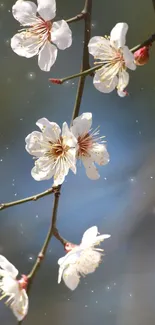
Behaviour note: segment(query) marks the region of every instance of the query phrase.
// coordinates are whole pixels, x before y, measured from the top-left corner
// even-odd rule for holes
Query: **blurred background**
[[[84,168],[79,163],[77,176],[70,172],[63,186],[58,213],[58,227],[62,235],[69,240],[78,243],[86,229],[94,225],[98,226],[100,233],[111,233],[111,238],[102,244],[105,250],[104,261],[94,274],[81,279],[81,283],[75,292],[71,292],[63,283],[57,285],[58,259],[65,254],[63,248],[55,238],[51,240],[46,258],[35,278],[31,289],[29,313],[24,323],[25,325],[54,323],[56,325],[102,324],[113,325],[154,325],[155,321],[154,305],[155,301],[155,140],[155,43],[151,50],[150,60],[148,64],[130,73],[130,82],[128,87],[129,97],[119,98],[116,92],[105,95],[95,89],[90,76],[87,80],[80,112],[93,112],[93,128],[100,125],[101,135],[106,135],[107,145],[111,160],[109,164],[99,168],[101,178],[97,181],[91,181],[86,177]],[[42,72],[37,65],[37,58],[29,59],[19,57],[10,49],[10,38],[20,29],[11,12],[13,0],[0,1],[0,113],[0,202],[9,202],[44,191],[51,186],[51,181],[36,182],[31,176],[30,172],[34,162],[32,158],[25,150],[25,138],[31,131],[37,130],[36,121],[43,116],[61,125],[65,121],[70,121],[76,93],[77,80],[72,80],[60,86],[50,84],[47,78],[54,77],[59,78],[78,72],[80,68],[83,40],[83,21],[71,25],[73,33],[73,46],[65,51],[59,51],[56,63],[49,73]],[[52,196],[48,196],[38,201],[10,208],[0,212],[0,253],[4,255],[23,273],[28,273],[31,269],[44,240],[49,225],[52,208]],[[108,35],[115,24],[122,21],[130,24],[126,42],[130,48],[147,39],[155,30],[155,15],[151,1],[132,0],[102,1],[104,0],[93,1],[92,36]],[[57,0],[57,20],[70,18],[80,12],[84,4],[84,0]],[[2,324],[17,325],[16,320],[9,309],[1,301],[0,306],[0,319]]]

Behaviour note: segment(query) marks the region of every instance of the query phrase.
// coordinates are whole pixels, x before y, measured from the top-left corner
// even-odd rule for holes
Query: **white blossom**
[[[90,273],[93,273],[99,265],[103,254],[102,253],[103,250],[95,247],[95,246],[100,244],[101,241],[110,237],[110,235],[98,235],[98,229],[95,225],[87,230],[84,234],[80,245],[73,245],[68,244],[67,248],[69,252],[63,257],[58,260],[59,267],[58,282],[59,284],[63,277],[64,282],[69,289],[75,290],[78,285],[80,281],[80,275],[84,276]]]
[[[99,137],[99,131],[97,128],[96,130],[92,132],[91,128],[92,122],[92,114],[90,113],[84,113],[81,115],[73,120],[73,126],[71,127],[71,131],[75,136],[77,139],[78,144],[77,149],[77,158],[82,160],[83,163],[85,167],[87,176],[91,179],[95,180],[99,178],[100,176],[94,163],[96,163],[99,165],[104,165],[108,163],[109,161],[109,155],[106,148],[105,144],[100,140],[104,137]]]
[[[41,70],[46,71],[50,71],[51,66],[55,63],[57,56],[58,48],[63,50],[71,46],[72,42],[72,33],[66,21],[62,20],[55,22],[52,21],[56,14],[56,4],[55,0],[37,0],[38,6],[34,3],[30,1],[19,0],[12,6],[12,12],[15,19],[19,21],[24,28],[19,31],[11,40],[11,46],[14,52],[20,56],[28,58],[38,55],[38,64]]]
[[[37,121],[36,125],[40,128],[42,132],[35,131],[30,134],[26,137],[26,149],[29,153],[37,158],[35,165],[32,170],[31,174],[34,179],[38,181],[47,180],[54,177],[54,186],[57,186],[63,183],[64,180],[70,169],[76,174],[76,149],[77,141],[76,139],[69,129],[66,122],[63,123],[62,130],[62,134],[60,128],[57,124],[53,122],[49,122],[46,118],[42,118]]]
[[[132,70],[136,70],[136,66],[134,62],[134,55],[125,44],[126,40],[126,34],[129,26],[125,23],[117,23],[110,33],[110,38],[106,36],[104,37],[97,36],[92,38],[91,39],[88,45],[89,53],[93,55],[95,59],[100,60],[97,64],[103,63],[103,65],[100,69],[96,70],[93,82],[95,87],[100,91],[104,93],[109,93],[117,88],[118,95],[122,97],[126,96],[126,91],[124,91],[129,82],[129,75],[126,69],[128,68]]]
[[[4,256],[0,255],[0,289],[1,293],[0,300],[8,296],[8,300],[6,301],[6,305],[8,305],[12,310],[18,321],[22,321],[25,317],[27,314],[29,301],[28,303],[28,298],[25,288],[26,290],[27,284],[27,278],[26,276],[22,276],[21,280],[17,280],[18,271]]]

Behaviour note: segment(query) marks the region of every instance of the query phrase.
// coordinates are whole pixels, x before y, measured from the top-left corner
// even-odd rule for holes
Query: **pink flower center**
[[[28,281],[28,277],[26,275],[22,275],[21,279],[19,280],[18,281],[19,286],[20,290],[25,289],[26,290],[27,289]]]
[[[43,39],[51,41],[51,36],[52,22],[50,21],[46,21],[42,18],[41,17],[37,17],[37,21],[33,26],[28,29],[28,33],[29,32],[34,36],[40,36],[41,39]]]
[[[78,157],[85,156],[89,156],[89,150],[92,148],[93,144],[93,139],[92,135],[88,134],[90,133],[85,133],[87,134],[84,134],[78,137]]]

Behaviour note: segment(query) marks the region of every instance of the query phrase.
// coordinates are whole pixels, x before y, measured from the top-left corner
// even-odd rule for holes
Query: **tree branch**
[[[31,271],[28,276],[29,280],[28,289],[28,293],[29,293],[32,283],[34,277],[36,273],[40,266],[41,262],[43,259],[47,251],[48,245],[52,236],[55,236],[64,246],[67,241],[63,238],[60,235],[56,227],[57,216],[57,212],[59,200],[61,186],[56,187],[58,188],[54,188],[54,200],[52,216],[51,220],[51,224],[48,231],[47,235],[41,250],[35,263]],[[82,10],[85,25],[84,30],[84,41],[83,56],[81,69],[81,73],[85,70],[89,70],[89,62],[88,43],[90,39],[91,27],[91,18],[92,0],[85,0],[85,5],[83,11]],[[74,119],[78,116],[80,108],[83,93],[86,75],[84,75],[80,76],[77,92],[74,109],[73,111],[71,123],[72,124],[73,119]],[[72,19],[72,21],[77,21],[74,19]],[[22,322],[18,323],[21,324]]]
[[[28,197],[24,199],[19,200],[7,203],[4,203],[0,204],[0,210],[6,209],[6,208],[17,205],[31,201],[36,201],[41,198],[52,193],[54,193],[55,189],[55,187],[54,189],[53,187],[43,192],[30,197]]]
[[[152,34],[149,38],[142,43],[136,46],[129,50],[134,53],[136,51],[144,46],[148,46],[152,44],[155,40],[155,34]]]

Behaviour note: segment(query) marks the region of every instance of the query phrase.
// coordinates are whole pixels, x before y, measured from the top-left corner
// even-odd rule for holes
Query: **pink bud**
[[[55,84],[62,84],[62,83],[61,79],[58,79],[50,78],[49,81]]]
[[[21,279],[19,281],[18,279],[19,286],[21,290],[24,289],[26,290],[27,289],[28,281],[28,277],[26,275],[22,275]]]
[[[135,64],[141,66],[147,63],[149,59],[149,47],[151,46],[145,46],[141,48],[134,53],[134,55],[135,61],[134,59]]]

